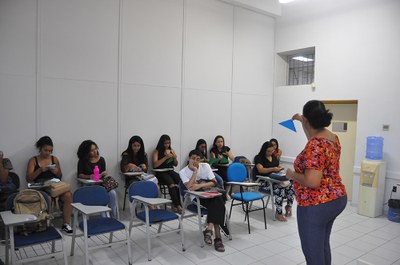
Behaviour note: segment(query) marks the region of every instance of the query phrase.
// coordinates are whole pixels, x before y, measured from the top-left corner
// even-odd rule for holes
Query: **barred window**
[[[300,85],[311,84],[314,80],[315,53],[311,53],[307,54],[292,54],[287,56],[287,60],[289,69],[288,70],[288,76],[287,85]]]

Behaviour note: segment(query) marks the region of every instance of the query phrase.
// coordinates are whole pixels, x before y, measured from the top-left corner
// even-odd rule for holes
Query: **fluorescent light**
[[[279,0],[279,3],[283,4],[295,1],[293,0]]]
[[[292,59],[297,60],[304,62],[307,62],[314,61],[313,59],[307,58],[303,56],[295,56],[297,57],[293,57]]]

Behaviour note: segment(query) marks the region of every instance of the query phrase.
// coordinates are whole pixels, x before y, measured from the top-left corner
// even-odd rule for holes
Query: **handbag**
[[[117,188],[119,184],[118,183],[115,179],[110,176],[105,176],[107,177],[102,178],[103,183],[102,185],[106,190],[108,192],[112,190],[112,189],[116,189]]]
[[[51,182],[49,189],[48,187],[48,192],[50,195],[50,196],[54,198],[57,197],[62,194],[71,190],[71,187],[69,183],[62,181],[58,181],[60,182]]]

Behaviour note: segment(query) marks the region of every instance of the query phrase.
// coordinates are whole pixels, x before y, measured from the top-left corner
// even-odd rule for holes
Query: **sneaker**
[[[68,224],[64,224],[61,229],[62,231],[68,234],[72,234],[73,231],[70,225]]]
[[[229,231],[227,226],[224,224],[225,225],[220,225],[220,229],[223,234],[227,237],[229,237],[230,233],[230,231]]]

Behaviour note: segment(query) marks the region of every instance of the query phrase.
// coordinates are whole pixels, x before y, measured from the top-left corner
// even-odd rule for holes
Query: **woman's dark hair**
[[[195,150],[191,150],[189,154],[189,158],[193,155],[199,156],[201,158],[203,154],[202,153],[200,150],[194,149]]]
[[[269,142],[272,142],[270,143],[274,142],[276,145],[276,149],[279,149],[279,144],[277,139],[273,138],[271,138]]]
[[[271,142],[270,141],[266,141],[262,146],[258,154],[259,157],[265,157],[266,151],[268,148],[273,147]]]
[[[213,148],[215,148],[216,150],[217,146],[216,143],[218,139],[218,138],[222,138],[224,145],[225,147],[225,141],[223,136],[219,135],[217,135],[214,139],[213,144]]]
[[[170,137],[167,135],[165,134],[161,136],[156,147],[156,149],[159,153],[163,154],[166,150],[164,146],[164,142],[168,140],[171,141]],[[170,149],[172,149],[171,144],[169,148]]]
[[[35,145],[39,150],[44,146],[46,145],[51,146],[53,147],[53,143],[52,139],[48,136],[44,136],[42,137],[37,141]]]
[[[333,114],[327,110],[326,111],[325,105],[321,101],[315,100],[311,100],[306,103],[303,108],[303,116],[306,117],[310,124],[312,128],[317,129],[321,129],[330,125]]]
[[[141,146],[138,152],[137,157],[139,161],[144,161],[145,159],[145,149],[143,141],[141,137],[136,135],[130,138],[129,143],[127,149],[120,155],[128,154],[129,158],[131,158],[131,160],[134,156],[132,148],[132,144],[136,142],[138,142]]]
[[[88,160],[89,158],[89,154],[91,150],[91,146],[94,145],[96,146],[96,150],[98,148],[97,144],[94,141],[90,140],[84,140],[80,145],[77,152],[77,155],[79,159]]]
[[[206,146],[205,153],[202,153],[203,156],[205,156],[203,157],[207,159],[207,144],[205,140],[203,139],[199,139],[196,144],[195,150],[199,150],[201,152],[199,149],[200,145],[205,144]]]

